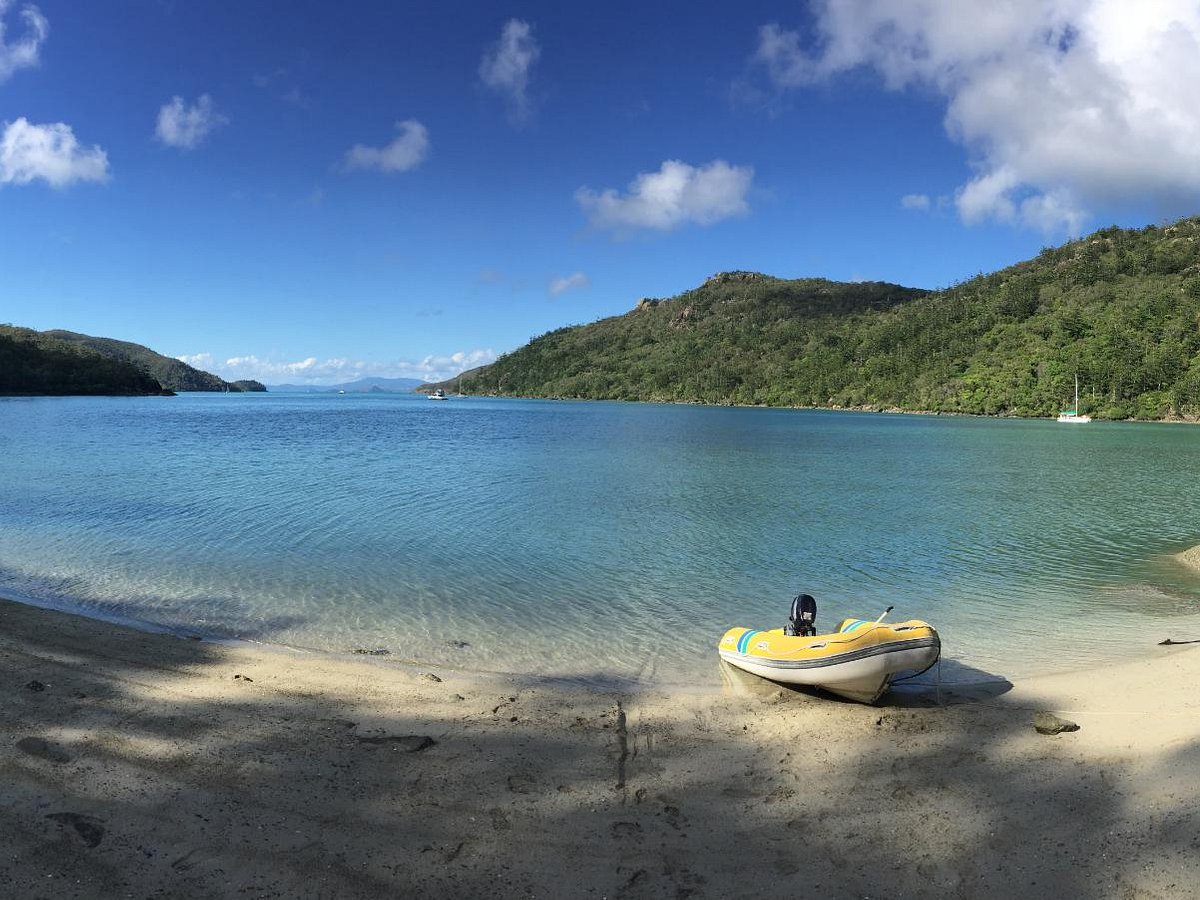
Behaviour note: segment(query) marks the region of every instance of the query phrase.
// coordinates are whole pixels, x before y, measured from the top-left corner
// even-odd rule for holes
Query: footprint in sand
[[[506,780],[509,790],[515,793],[522,794],[529,794],[535,792],[537,788],[537,784],[532,774],[522,771],[518,771],[508,776]]]
[[[82,814],[69,812],[47,814],[46,818],[57,822],[65,827],[70,826],[88,848],[93,848],[99,845],[105,835],[105,829],[98,818]]]
[[[16,742],[17,748],[26,754],[55,763],[66,763],[71,761],[71,756],[60,746],[38,737],[25,737]]]
[[[399,752],[412,753],[417,753],[438,744],[432,737],[425,735],[387,735],[385,736],[360,736],[356,738],[358,743],[369,746],[384,746]]]
[[[170,866],[177,871],[187,871],[199,864],[205,863],[218,858],[219,852],[216,848],[208,847],[195,847],[173,861]]]

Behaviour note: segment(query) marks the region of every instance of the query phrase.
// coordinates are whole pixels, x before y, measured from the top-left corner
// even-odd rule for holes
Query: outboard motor
[[[815,598],[807,594],[801,594],[793,599],[788,622],[784,629],[784,635],[791,636],[811,637],[816,635],[815,623],[816,613],[816,603]]]

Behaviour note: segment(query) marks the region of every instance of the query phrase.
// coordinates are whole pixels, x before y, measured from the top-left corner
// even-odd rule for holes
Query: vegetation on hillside
[[[440,385],[466,392],[524,396],[916,410],[973,414],[1043,416],[1055,414],[1070,401],[1076,373],[1081,383],[1081,409],[1101,418],[1200,417],[1200,217],[1165,226],[1128,230],[1112,227],[1056,248],[1047,248],[1036,258],[932,293],[879,283],[841,284],[812,279],[784,280],[753,273],[723,273],[670,300],[643,300],[628,314],[552,331],[498,360]]]
[[[102,355],[84,346],[59,340],[37,331],[0,324],[0,395],[149,395],[166,393],[160,383],[131,362]]]
[[[203,391],[266,391],[265,387],[257,381],[226,382],[219,377],[195,368],[175,358],[164,356],[144,346],[135,343],[59,330],[44,332],[51,337],[83,346],[99,354],[133,363],[170,390],[180,392]]]

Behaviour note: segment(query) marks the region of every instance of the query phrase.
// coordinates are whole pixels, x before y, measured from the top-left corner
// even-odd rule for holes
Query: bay
[[[794,410],[468,398],[431,402],[418,395],[265,395],[0,400],[0,596],[178,630],[336,651],[385,648],[398,660],[586,679],[678,683],[716,680],[715,642],[729,626],[778,627],[793,595],[803,590],[818,597],[820,626],[848,616],[927,619],[942,632],[946,655],[965,666],[1006,677],[1093,665],[1146,653],[1165,636],[1200,637],[1200,583],[1169,556],[1200,541],[1200,430],[1178,425],[1110,423],[1068,428],[1052,422]]]

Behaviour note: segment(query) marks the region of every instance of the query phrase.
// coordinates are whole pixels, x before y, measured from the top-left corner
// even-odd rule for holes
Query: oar
[[[893,606],[889,606],[877,619],[874,624],[879,624],[894,608]]]

